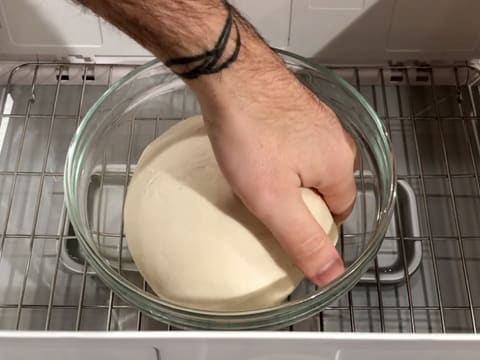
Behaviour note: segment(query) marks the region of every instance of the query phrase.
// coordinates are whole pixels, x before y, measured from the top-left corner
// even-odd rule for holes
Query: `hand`
[[[235,10],[233,16],[234,29],[229,36],[228,42],[216,64],[226,63],[241,42],[238,55],[223,71],[186,81],[195,92],[201,104],[209,135],[220,167],[236,193],[244,203],[270,230],[299,268],[316,284],[325,285],[338,276],[344,269],[341,259],[323,230],[313,218],[300,197],[300,186],[316,188],[323,197],[333,214],[341,221],[349,212],[355,199],[355,185],[353,175],[355,148],[353,141],[344,131],[334,113],[318,100],[312,93],[302,86],[258,35],[255,29]],[[140,6],[133,0],[78,0],[130,35],[162,60],[201,54],[215,45],[225,26],[228,9],[223,0],[143,0]],[[182,73],[187,70],[181,66],[173,69]]]
[[[354,202],[356,191],[353,173],[356,150],[353,140],[344,130],[333,112],[289,73],[283,65],[277,63],[275,72],[268,75],[272,79],[263,81],[252,80],[255,76],[248,79],[230,81],[224,78],[210,93],[204,85],[199,95],[209,135],[220,167],[235,192],[243,202],[272,232],[275,237],[305,275],[318,285],[324,286],[344,272],[343,262],[329,238],[307,209],[300,195],[300,186],[317,189],[338,221],[342,221],[350,212]]]

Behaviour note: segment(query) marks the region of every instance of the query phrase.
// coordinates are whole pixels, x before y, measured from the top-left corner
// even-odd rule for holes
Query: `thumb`
[[[266,202],[257,198],[257,205],[253,212],[270,230],[282,247],[290,256],[298,268],[313,282],[320,286],[325,286],[344,272],[343,262],[335,248],[332,241],[312,215],[301,196],[300,188],[296,188],[287,194],[283,193],[279,196],[270,197]]]

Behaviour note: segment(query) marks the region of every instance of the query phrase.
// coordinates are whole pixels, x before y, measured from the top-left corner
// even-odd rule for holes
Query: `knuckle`
[[[337,159],[338,163],[343,165],[343,168],[351,172],[352,171],[352,167],[354,163],[356,155],[356,149],[351,147],[347,144],[346,143],[342,150],[337,153],[338,157]]]
[[[341,178],[349,174],[352,175],[356,156],[356,152],[346,143],[336,143],[332,145],[331,156],[322,156],[322,164],[319,164],[324,173],[327,173],[334,177]]]

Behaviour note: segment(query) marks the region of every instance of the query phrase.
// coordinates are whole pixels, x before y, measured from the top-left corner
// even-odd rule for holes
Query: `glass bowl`
[[[303,83],[335,111],[344,126],[352,135],[358,147],[361,167],[357,173],[357,200],[354,211],[344,224],[341,238],[337,245],[346,263],[346,272],[327,286],[318,288],[305,279],[284,303],[273,307],[243,312],[218,312],[197,310],[176,305],[160,299],[150,290],[138,272],[128,251],[123,229],[123,205],[128,182],[135,169],[135,165],[145,147],[157,136],[178,121],[200,113],[200,108],[194,95],[184,83],[160,62],[153,61],[136,69],[111,86],[89,110],[74,136],[67,155],[64,180],[67,207],[70,219],[80,243],[83,255],[101,279],[121,298],[155,319],[183,328],[226,330],[281,328],[303,320],[319,312],[354,286],[365,272],[378,252],[392,215],[396,186],[395,170],[390,144],[383,125],[371,107],[352,86],[329,70],[292,54],[279,51],[285,62]]]

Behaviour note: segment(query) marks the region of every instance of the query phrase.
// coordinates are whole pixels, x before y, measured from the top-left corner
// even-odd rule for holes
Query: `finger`
[[[352,172],[351,175],[343,178],[341,182],[338,182],[331,186],[326,188],[316,188],[322,195],[327,205],[331,211],[337,223],[342,223],[352,211],[356,197],[356,188],[355,179]]]
[[[256,216],[268,227],[282,247],[290,256],[298,268],[312,281],[320,286],[325,286],[344,272],[343,262],[335,248],[332,241],[314,218],[306,206],[301,196],[300,189],[295,189],[288,194],[282,194],[266,200],[258,199],[261,203],[257,208]]]

